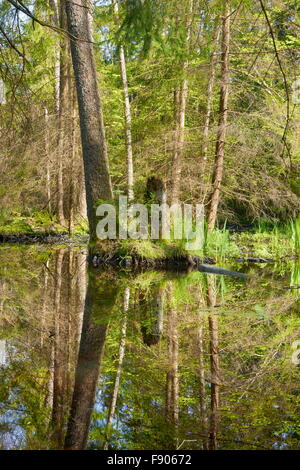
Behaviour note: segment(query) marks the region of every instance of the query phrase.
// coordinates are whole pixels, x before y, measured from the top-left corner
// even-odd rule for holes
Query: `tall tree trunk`
[[[51,189],[50,168],[50,147],[49,142],[50,138],[49,133],[49,116],[47,107],[45,106],[44,110],[45,124],[45,146],[46,168],[46,187],[47,207],[50,214],[51,211]]]
[[[62,292],[62,270],[64,254],[64,250],[60,249],[56,256],[55,277],[56,281],[55,284],[54,307],[55,314],[54,323],[54,335],[53,339],[54,343],[54,360],[53,383],[53,403],[51,423],[55,445],[59,448],[61,448],[63,441],[63,433],[64,417],[63,412],[64,390],[64,373],[62,344],[64,344],[63,331],[63,327],[62,302],[61,298]]]
[[[119,348],[118,361],[117,369],[116,374],[115,381],[113,389],[112,396],[109,408],[107,421],[106,428],[106,440],[103,447],[104,450],[107,450],[109,445],[109,441],[112,423],[116,408],[117,400],[119,392],[120,379],[121,373],[125,352],[126,340],[127,318],[128,309],[129,307],[130,289],[127,287],[125,290],[124,295],[123,314],[124,314],[122,327],[121,330],[121,336]]]
[[[74,216],[74,174],[76,151],[76,92],[75,88],[72,83],[71,88],[72,109],[71,132],[71,145],[70,160],[71,158],[70,165],[70,175],[69,200],[69,212],[68,231],[70,236],[73,232]]]
[[[63,225],[65,224],[63,208],[63,184],[62,151],[62,143],[63,139],[62,134],[62,119],[61,115],[62,111],[61,107],[62,91],[61,93],[62,72],[61,68],[62,64],[62,53],[66,39],[67,38],[60,38],[60,46],[57,50],[55,55],[54,74],[54,78],[55,82],[54,86],[55,104],[55,113],[57,118],[58,128],[56,158],[57,158],[56,181],[56,207],[57,221]],[[52,24],[56,27],[63,27],[67,25],[61,24],[62,18],[61,12],[62,10],[62,0],[59,5],[58,0],[49,0],[50,7],[52,11],[51,20]]]
[[[66,142],[68,135],[67,128],[67,124],[69,117],[69,87],[70,79],[69,81],[70,67],[70,42],[68,38],[62,35],[60,42],[60,58],[59,93],[58,125],[58,153],[57,155],[58,159],[57,166],[57,220],[61,225],[65,225],[64,204],[63,162],[66,151]],[[66,30],[67,26],[66,11],[66,0],[60,0],[59,19],[59,24],[60,28]]]
[[[228,109],[229,83],[229,57],[230,35],[230,0],[225,0],[222,24],[222,51],[221,82],[218,129],[217,135],[215,159],[215,163],[212,181],[212,190],[208,210],[208,226],[209,230],[213,230],[215,226],[220,197],[220,191],[223,174],[224,153],[226,140],[226,132]]]
[[[59,104],[60,72],[60,49],[58,48],[55,54],[54,75],[54,88],[55,108],[55,112],[57,117],[58,117],[59,109]],[[58,0],[49,0],[49,4],[52,11],[51,17],[50,20],[53,25],[57,27],[59,27],[59,11]]]
[[[132,201],[134,197],[133,184],[134,180],[133,171],[133,157],[132,140],[131,109],[129,96],[127,76],[125,54],[123,45],[121,45],[119,50],[120,66],[121,75],[123,88],[124,99],[125,121],[125,136],[126,140],[127,160],[127,167],[128,189],[128,199]],[[113,0],[114,11],[116,17],[116,21],[118,21],[118,0]]]
[[[84,0],[78,0],[75,2],[67,1],[66,8],[68,24],[68,31],[72,35],[71,46],[72,58],[77,91],[77,96],[79,111],[83,158],[84,164],[88,219],[91,239],[96,239],[96,223],[95,204],[100,200],[112,200],[112,188],[109,170],[109,164],[106,145],[105,134],[102,110],[98,88],[96,70],[92,46],[90,41],[91,35],[90,29],[89,12],[87,8],[87,2]]]
[[[204,188],[204,179],[205,171],[207,163],[207,156],[209,137],[209,131],[213,100],[213,92],[215,80],[216,69],[217,49],[217,45],[219,41],[220,33],[220,28],[217,23],[216,28],[214,35],[212,46],[212,51],[210,63],[209,68],[209,75],[206,94],[207,98],[203,132],[202,140],[201,154],[200,169],[199,173],[200,183]],[[202,188],[201,189],[202,194],[204,197],[204,192]]]
[[[171,198],[171,203],[175,203],[179,202],[180,197],[180,187],[182,163],[181,163],[184,144],[185,116],[188,88],[187,74],[188,64],[188,59],[183,62],[183,76],[184,76],[182,84],[179,89],[175,90],[174,96],[175,118],[175,130],[173,151],[172,164]],[[189,0],[189,11],[187,17],[187,25],[186,38],[187,52],[189,49],[189,45],[191,33],[193,9],[193,0]]]

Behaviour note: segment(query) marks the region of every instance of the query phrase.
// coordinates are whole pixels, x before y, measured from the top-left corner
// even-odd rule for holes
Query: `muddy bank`
[[[185,273],[193,271],[197,271],[210,274],[225,275],[233,276],[243,278],[248,278],[249,276],[242,272],[233,271],[215,266],[215,260],[208,257],[201,258],[194,255],[185,255],[177,257],[155,258],[144,258],[133,255],[131,256],[121,257],[116,255],[98,254],[94,254],[87,257],[89,262],[94,268],[99,268],[100,270],[113,269],[130,271],[133,273],[149,270],[181,273]]]
[[[179,256],[159,258],[148,258],[135,255],[125,256],[121,256],[117,254],[95,253],[95,254],[88,256],[88,261],[95,267],[114,266],[124,268],[145,268],[168,269],[182,269],[197,268],[203,264],[215,265],[215,259],[208,257],[201,258],[197,256],[193,255]]]
[[[56,233],[58,232],[33,232],[31,233],[3,234],[0,233],[0,243],[23,244],[64,244],[68,245],[79,244],[87,244],[89,239],[88,235],[70,237],[67,232]]]

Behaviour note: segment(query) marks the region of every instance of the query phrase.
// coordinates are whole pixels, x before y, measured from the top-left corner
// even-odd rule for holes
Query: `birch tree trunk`
[[[207,98],[203,132],[203,139],[201,151],[200,172],[200,183],[203,187],[205,171],[207,163],[207,156],[209,136],[209,130],[212,110],[213,98],[213,92],[215,81],[216,67],[217,49],[217,45],[219,41],[220,33],[220,29],[217,24],[213,40],[211,57],[209,69],[209,75],[206,94]],[[201,194],[204,194],[203,190]]]
[[[182,84],[179,89],[175,90],[174,96],[175,118],[175,130],[173,151],[172,164],[171,198],[171,203],[178,203],[179,201],[182,162],[182,154],[184,145],[185,131],[185,116],[188,88],[187,74],[188,64],[188,60],[185,60],[183,64],[183,76],[184,76]],[[188,14],[186,38],[187,49],[189,49],[189,45],[191,33],[193,8],[193,0],[189,0],[189,10]]]
[[[75,2],[67,1],[66,7],[68,26],[68,31],[72,36],[71,45],[72,59],[76,84],[80,123],[84,168],[88,218],[91,239],[96,239],[96,221],[95,206],[98,200],[112,200],[112,188],[109,170],[109,164],[105,136],[105,132],[95,64],[91,40],[89,13],[86,0],[78,0]]]
[[[220,197],[220,191],[223,174],[224,153],[226,140],[226,132],[228,109],[229,83],[229,57],[230,35],[230,0],[225,0],[222,24],[222,51],[221,82],[218,129],[217,135],[215,159],[215,165],[212,180],[212,190],[208,210],[208,226],[209,230],[213,230],[215,226]]]
[[[132,137],[131,110],[128,87],[126,64],[124,48],[121,44],[119,51],[120,65],[121,76],[123,88],[124,99],[125,121],[125,136],[126,140],[127,162],[128,193],[128,197],[129,201],[134,199],[134,195],[133,184],[134,180],[133,171],[133,160]],[[118,5],[118,0],[113,0],[113,4],[116,20],[118,23],[118,14],[119,10]]]

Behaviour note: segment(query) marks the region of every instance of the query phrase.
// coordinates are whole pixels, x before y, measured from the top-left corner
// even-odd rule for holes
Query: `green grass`
[[[291,226],[292,238],[294,245],[294,249],[296,254],[300,255],[300,217],[298,216],[295,220],[291,222]]]

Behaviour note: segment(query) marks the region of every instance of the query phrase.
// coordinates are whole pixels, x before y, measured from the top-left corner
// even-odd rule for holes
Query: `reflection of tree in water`
[[[126,287],[124,292],[123,315],[123,320],[121,330],[121,334],[118,355],[117,367],[113,389],[111,396],[108,412],[105,434],[106,434],[103,449],[106,450],[109,448],[109,442],[112,424],[116,409],[117,401],[119,392],[121,372],[125,353],[126,339],[126,335],[128,318],[127,318],[129,306],[130,296],[130,291],[129,287]]]
[[[104,278],[98,285],[92,271],[90,271],[85,303],[81,337],[78,357],[75,376],[75,381],[72,402],[65,441],[64,449],[81,449],[85,448],[87,441],[90,422],[95,399],[96,390],[100,366],[103,358],[106,336],[109,322],[109,318],[116,299],[117,291],[117,284],[109,279],[106,283]]]
[[[179,350],[177,324],[177,314],[176,307],[172,303],[173,291],[171,283],[168,287],[168,296],[170,300],[168,305],[167,326],[167,355],[168,353],[167,361],[166,390],[165,418],[172,423],[174,432],[174,439],[176,439],[176,432],[178,425],[179,414],[178,403],[179,384],[178,369],[178,358]]]
[[[155,286],[151,289],[150,293],[141,291],[139,294],[139,308],[141,315],[141,329],[143,340],[146,345],[151,346],[159,343],[163,330],[163,299],[164,291],[162,287],[158,287]]]
[[[47,401],[48,405],[52,408],[51,423],[51,432],[55,447],[62,448],[64,440],[65,430],[65,422],[70,404],[73,382],[73,371],[75,366],[79,340],[78,331],[81,325],[81,319],[83,307],[82,303],[83,299],[82,296],[85,286],[80,286],[81,282],[85,282],[85,275],[81,281],[78,276],[83,274],[81,265],[85,266],[84,258],[71,250],[61,249],[56,253],[56,258],[54,275],[53,324],[49,334],[51,346],[51,353],[50,376]]]
[[[215,310],[216,300],[216,285],[215,278],[208,274],[207,279],[207,305],[209,308],[209,330],[210,358],[211,390],[211,412],[210,421],[209,444],[209,450],[216,450],[218,446],[217,436],[218,432],[219,416],[218,417],[220,402],[220,375],[219,352],[218,324],[217,313]]]
[[[7,398],[5,405],[11,416],[10,421],[9,441],[15,438],[11,435],[16,432],[16,448],[25,444],[26,448],[35,448],[62,447],[65,430],[65,422],[69,406],[72,383],[72,375],[76,359],[78,344],[78,331],[81,327],[81,322],[85,289],[85,276],[86,256],[78,250],[60,248],[53,251],[44,249],[32,250],[30,247],[19,252],[13,252],[13,256],[5,258],[6,272],[2,273],[6,279],[5,285],[9,286],[6,299],[3,300],[0,319],[4,330],[8,336],[7,343],[10,357],[5,370],[5,381],[0,391],[0,397],[4,390]],[[12,324],[14,333],[9,333]],[[14,275],[17,268],[18,276]]]
[[[0,263],[1,279],[1,341],[5,341],[6,363],[0,367],[1,445],[5,448],[59,448],[184,449],[272,448],[276,445],[300,449],[297,431],[299,411],[297,403],[298,389],[298,369],[291,366],[289,345],[299,338],[298,317],[298,298],[288,289],[278,289],[289,281],[273,274],[274,292],[252,280],[246,286],[243,280],[225,279],[201,273],[193,273],[179,277],[169,273],[138,273],[122,276],[114,272],[90,271],[82,329],[83,307],[86,286],[85,269],[85,256],[78,251],[58,248],[53,252],[20,252],[20,261],[16,253],[0,252],[6,263]],[[221,302],[221,287],[226,302]],[[221,382],[220,361],[222,361],[222,387]],[[264,283],[270,280],[266,273]]]

